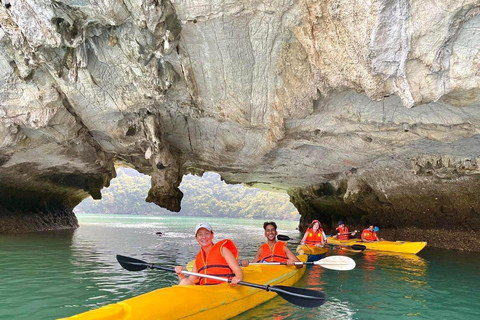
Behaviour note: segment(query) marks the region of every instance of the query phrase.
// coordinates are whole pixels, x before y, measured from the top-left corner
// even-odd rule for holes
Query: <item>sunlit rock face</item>
[[[480,231],[480,203],[476,196],[479,184],[480,70],[480,6],[478,1],[261,1],[203,1],[199,0],[151,1],[41,1],[1,0],[0,11],[0,185],[2,216],[14,215],[19,225],[26,212],[41,219],[46,212],[62,217],[55,228],[76,226],[72,210],[86,196],[101,197],[100,191],[115,174],[114,163],[130,166],[152,176],[152,186],[146,200],[178,212],[182,196],[178,186],[185,172],[201,173],[206,170],[219,172],[226,181],[288,192],[302,215],[301,229],[315,216],[331,227],[341,218],[360,228],[371,222],[388,229],[412,228],[422,235],[425,230],[445,229],[474,232]]]

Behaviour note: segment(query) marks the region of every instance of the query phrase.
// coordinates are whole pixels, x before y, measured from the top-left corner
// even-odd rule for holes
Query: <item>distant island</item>
[[[253,219],[268,219],[299,220],[299,214],[295,207],[290,203],[288,195],[284,194],[264,191],[239,185],[228,185],[220,180],[220,175],[213,173],[206,173],[201,177],[190,175],[184,175],[180,188],[184,194],[180,213],[171,212],[156,205],[145,201],[146,196],[150,187],[150,177],[139,173],[135,170],[127,168],[118,168],[117,177],[111,180],[110,187],[102,189],[102,200],[86,199],[73,210],[77,213],[105,213],[128,214],[151,214],[189,216],[222,217]]]

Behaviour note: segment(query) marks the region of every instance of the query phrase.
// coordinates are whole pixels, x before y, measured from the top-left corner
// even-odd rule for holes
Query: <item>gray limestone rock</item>
[[[59,217],[58,223],[33,224],[26,218],[22,228],[4,228],[1,232],[47,229],[56,224],[58,229],[77,226],[72,209],[87,196],[97,197],[115,174],[114,165],[129,166],[152,176],[152,187],[146,200],[179,212],[182,195],[178,187],[185,172],[212,170],[221,174],[225,181],[289,193],[302,216],[301,228],[316,216],[332,227],[339,217],[359,226],[374,222],[392,230],[405,227],[414,230],[446,229],[480,232],[480,204],[475,196],[479,180],[480,76],[480,38],[475,34],[480,26],[479,1],[384,1],[354,2],[345,0],[311,1],[281,1],[275,0],[241,1],[165,0],[39,1],[3,0],[0,4],[0,190],[1,221],[22,225],[22,217],[35,210],[37,216]]]

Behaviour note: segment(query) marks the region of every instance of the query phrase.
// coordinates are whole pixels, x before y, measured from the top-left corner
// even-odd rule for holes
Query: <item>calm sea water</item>
[[[56,232],[22,235],[0,236],[0,319],[52,319],[72,315],[141,294],[157,288],[169,286],[178,282],[175,274],[158,270],[131,272],[122,269],[115,259],[117,253],[168,266],[183,265],[193,259],[199,248],[192,234],[196,223],[205,219],[200,218],[79,214],[80,229],[69,232]],[[328,255],[347,254],[357,262],[356,269],[346,272],[327,270],[317,266],[311,267],[296,286],[320,289],[326,293],[328,302],[317,309],[303,309],[289,303],[278,297],[235,318],[240,319],[478,319],[480,315],[480,254],[428,249],[417,255],[389,255],[371,252],[356,253],[331,251]],[[207,219],[213,225],[216,239],[231,238],[238,245],[242,258],[252,258],[260,243],[264,241],[262,220],[214,219]],[[279,233],[299,238],[295,221],[278,221]],[[160,230],[163,236],[155,235]]]

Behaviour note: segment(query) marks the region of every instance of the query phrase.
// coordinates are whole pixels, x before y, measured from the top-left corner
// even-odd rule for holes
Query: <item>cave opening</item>
[[[224,182],[219,174],[212,172],[207,172],[200,176],[189,174],[185,175],[179,187],[184,194],[180,212],[172,212],[154,204],[144,201],[151,186],[151,178],[131,168],[117,168],[117,177],[111,180],[109,187],[102,190],[102,199],[98,200],[90,198],[85,199],[73,210],[77,214],[91,213],[106,214],[162,215],[187,216],[256,219],[299,220],[299,213],[290,201],[290,197],[286,194],[261,190],[256,188],[248,187],[242,184],[228,184]]]

